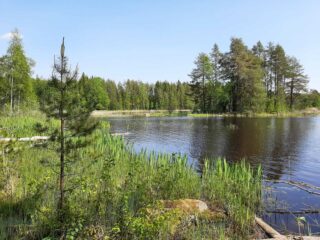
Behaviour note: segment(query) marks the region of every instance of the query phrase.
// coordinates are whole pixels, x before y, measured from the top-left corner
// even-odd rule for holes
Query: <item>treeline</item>
[[[200,112],[282,112],[296,108],[319,107],[319,93],[314,90],[308,92],[307,88],[308,78],[304,71],[303,67],[296,58],[286,54],[284,49],[281,45],[270,43],[265,47],[260,41],[251,48],[248,48],[241,39],[232,37],[229,52],[221,53],[217,44],[215,44],[210,54],[200,53],[195,62],[196,66],[190,74],[191,79],[191,84],[195,105],[195,109]]]
[[[193,102],[191,96],[191,92],[189,84],[178,81],[177,83],[170,83],[166,81],[162,82],[158,81],[154,84],[142,83],[144,82],[133,80],[128,80],[122,83],[117,84],[112,80],[105,80],[99,77],[89,77],[84,74],[83,73],[78,82],[78,86],[85,101],[91,105],[90,107],[97,110],[125,110],[148,109],[161,109],[165,110],[186,109],[193,109]],[[35,79],[34,82],[34,88],[40,104],[42,104],[47,92],[47,80]]]
[[[105,80],[99,77],[89,77],[84,74],[78,80],[78,86],[84,100],[97,110],[112,110],[155,109],[173,110],[178,109],[192,109],[196,112],[279,112],[310,107],[320,107],[320,94],[315,90],[307,90],[308,77],[304,73],[303,67],[296,58],[287,55],[282,46],[270,43],[264,47],[260,41],[250,49],[245,45],[241,39],[232,38],[229,51],[224,53],[220,52],[219,47],[215,44],[210,54],[200,53],[195,62],[195,66],[190,75],[192,81],[171,83],[166,81],[159,81],[153,84],[146,83],[134,80],[128,80],[122,83],[117,83],[109,79]],[[22,109],[33,109],[41,105],[46,94],[48,81],[44,79],[32,78],[32,68],[36,62],[26,56],[19,32],[14,30],[7,52],[0,59],[0,109],[4,112],[18,112]]]

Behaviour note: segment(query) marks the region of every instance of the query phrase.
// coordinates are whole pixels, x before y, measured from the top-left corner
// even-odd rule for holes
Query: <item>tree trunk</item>
[[[10,97],[10,113],[13,114],[13,77],[11,72],[11,82]]]
[[[290,110],[292,110],[293,106],[293,79],[291,79],[290,90]]]
[[[202,79],[202,86],[203,90],[202,88],[203,92],[202,90],[203,104],[203,112],[206,112],[206,108],[205,99],[206,98],[205,95],[205,78],[203,74]]]
[[[59,181],[60,179],[59,185],[60,197],[58,205],[59,215],[60,221],[63,222],[64,214],[63,214],[65,197],[64,194],[64,179],[65,175],[64,171],[65,163],[65,145],[64,134],[65,124],[63,112],[64,98],[63,74],[64,70],[62,69],[61,71],[60,78],[60,84],[61,82],[60,89],[60,93],[61,95],[59,112],[60,122],[60,176]],[[61,60],[61,65],[62,67],[63,68],[64,64],[64,59],[62,55]]]
[[[17,110],[18,114],[20,111],[20,100],[21,94],[19,89],[18,97]]]

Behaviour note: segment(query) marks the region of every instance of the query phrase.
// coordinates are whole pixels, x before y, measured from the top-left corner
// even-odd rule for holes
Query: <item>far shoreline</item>
[[[250,112],[242,113],[193,113],[191,109],[175,110],[170,111],[168,110],[96,110],[92,112],[92,117],[99,118],[105,118],[128,117],[167,117],[186,116],[195,118],[214,117],[236,117],[240,118],[245,117],[271,117],[269,118],[276,117],[280,118],[287,117],[298,117],[315,116],[320,115],[320,109],[316,108],[309,108],[302,110],[297,110],[285,112],[277,113],[268,113],[264,112],[260,113],[254,113]]]

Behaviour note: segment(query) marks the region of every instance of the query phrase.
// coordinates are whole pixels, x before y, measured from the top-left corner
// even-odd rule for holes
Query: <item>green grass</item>
[[[29,116],[27,115],[11,117],[9,116],[0,116],[0,138],[1,136],[12,137],[28,137],[36,135],[43,135],[48,134],[48,131],[42,133],[36,132],[36,124],[40,123],[43,125],[47,126],[49,130],[57,126],[58,126],[58,122],[53,120],[47,121],[44,115],[38,113],[34,115],[36,116]]]
[[[94,117],[100,118],[117,117],[134,117],[132,116],[141,117],[155,117],[176,116],[186,116],[192,110],[114,110],[110,111],[106,110],[97,110],[92,113],[93,118]]]
[[[254,214],[258,210],[261,190],[261,169],[253,169],[244,162],[237,164],[228,164],[224,159],[208,159],[204,165],[202,177],[193,166],[188,165],[188,160],[185,156],[153,153],[149,154],[145,151],[136,154],[131,146],[126,145],[122,138],[109,135],[107,125],[102,125],[91,137],[92,144],[74,153],[72,159],[74,163],[67,168],[66,188],[71,190],[67,192],[68,219],[67,224],[63,226],[63,231],[67,239],[98,239],[98,236],[104,236],[108,239],[173,239],[172,227],[175,226],[176,234],[187,239],[202,239],[206,238],[227,239],[247,238],[252,232]],[[57,228],[61,227],[56,220],[58,156],[52,149],[55,145],[44,148],[32,146],[28,143],[15,143],[5,144],[0,145],[1,149],[17,149],[0,156],[0,170],[6,178],[1,178],[0,193],[0,239],[41,239],[47,237],[51,239],[59,238]],[[159,200],[185,198],[201,199],[209,203],[217,203],[225,208],[228,214],[226,220],[215,222],[202,221],[196,226],[184,227],[181,212],[163,210],[159,204]],[[33,125],[40,121],[43,125],[47,123],[44,118],[20,117],[15,117],[1,122],[4,129],[9,129],[14,136],[28,136],[36,134]],[[147,209],[156,209],[152,213]],[[51,123],[53,127],[57,124]]]
[[[245,113],[191,113],[187,115],[195,118],[214,117],[263,117],[261,118],[270,117],[280,117],[278,118],[287,117],[298,117],[309,116],[318,115],[320,114],[320,110],[315,108],[311,108],[309,109],[299,110],[282,112],[276,113],[266,113],[268,112],[256,113],[251,112]]]
[[[203,183],[205,199],[214,200],[224,203],[226,209],[231,222],[232,222],[236,232],[241,232],[244,236],[250,234],[251,231],[254,225],[253,218],[259,207],[261,196],[261,187],[262,171],[260,167],[257,169],[253,169],[244,161],[237,164],[228,164],[226,160],[218,159],[213,166],[209,164],[209,160],[205,162],[203,178]]]

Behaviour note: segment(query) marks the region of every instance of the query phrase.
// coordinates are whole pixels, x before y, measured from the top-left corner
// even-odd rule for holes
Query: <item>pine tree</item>
[[[212,80],[213,72],[212,64],[210,58],[207,54],[203,53],[200,53],[195,62],[196,67],[193,70],[190,75],[191,79],[192,77],[191,84],[191,88],[195,99],[195,103],[198,108],[200,108],[201,112],[207,112],[207,93],[206,84],[210,81]]]
[[[263,45],[259,40],[256,44],[256,45],[253,46],[252,49],[253,54],[258,57],[262,60],[264,60],[265,56],[265,50]]]
[[[59,156],[59,185],[58,189],[59,194],[57,207],[58,219],[62,224],[68,221],[67,209],[68,209],[67,193],[71,191],[74,186],[71,186],[71,180],[75,170],[71,167],[72,163],[76,162],[78,157],[77,154],[79,149],[89,145],[88,137],[96,127],[96,124],[89,118],[93,108],[88,108],[89,104],[82,98],[80,88],[77,79],[77,69],[72,72],[68,66],[68,61],[65,55],[65,50],[64,39],[61,46],[60,57],[54,63],[52,79],[48,83],[48,92],[42,109],[46,114],[48,118],[54,118],[59,120],[60,126],[52,134],[50,143],[54,145]]]
[[[220,51],[218,45],[216,44],[215,43],[210,54],[212,64],[212,68],[213,72],[212,77],[207,84],[206,88],[207,92],[207,100],[206,98],[207,111],[212,113],[213,112],[221,112],[224,107],[222,106],[223,104],[221,100],[222,100],[223,88],[223,84],[224,84],[222,76],[222,66],[221,66],[223,55]]]
[[[211,54],[210,53],[212,63],[213,73],[213,80],[215,83],[220,82],[222,82],[221,65],[221,63],[223,55],[220,51],[218,45],[216,44],[214,44]]]
[[[273,79],[274,83],[273,82],[274,90],[274,107],[275,111],[279,112],[284,111],[286,110],[285,93],[285,85],[286,77],[288,66],[287,58],[284,50],[280,45],[276,45],[274,49],[272,49],[270,58],[271,64],[271,74],[273,75]]]
[[[297,95],[303,92],[306,92],[307,90],[308,77],[304,74],[304,70],[303,67],[296,58],[292,57],[288,59],[288,73],[287,71],[288,80],[286,83],[286,91],[289,96],[289,106],[291,111],[293,108],[294,102],[296,95]]]
[[[242,40],[234,37],[231,41],[230,52],[226,54],[222,62],[224,70],[224,77],[229,80],[231,87],[231,91],[232,111],[236,112],[251,111],[263,111],[265,101],[264,92],[263,83],[262,83],[263,71],[262,71],[260,59],[253,54],[244,44]]]

